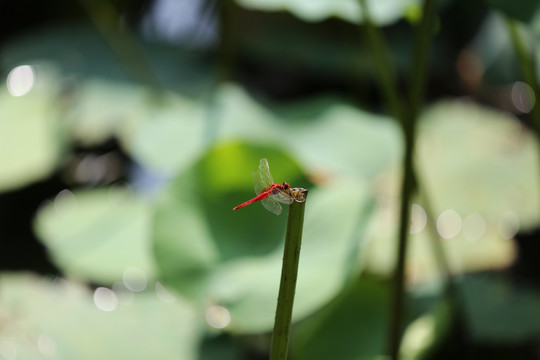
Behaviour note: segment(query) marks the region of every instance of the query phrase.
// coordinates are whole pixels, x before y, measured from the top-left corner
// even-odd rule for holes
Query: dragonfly
[[[233,208],[235,210],[251,204],[255,202],[260,201],[265,208],[276,215],[280,215],[282,211],[280,203],[289,204],[289,205],[293,203],[294,199],[290,192],[290,185],[284,181],[282,184],[274,183],[269,167],[268,160],[264,158],[260,160],[259,168],[253,171],[253,179],[255,192],[257,196]]]

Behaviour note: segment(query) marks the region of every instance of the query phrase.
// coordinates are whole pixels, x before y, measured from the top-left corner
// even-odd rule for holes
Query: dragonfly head
[[[291,187],[290,186],[287,182],[283,182],[282,185],[283,190],[287,190]]]

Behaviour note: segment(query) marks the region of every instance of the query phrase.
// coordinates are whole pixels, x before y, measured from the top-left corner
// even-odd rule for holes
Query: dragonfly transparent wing
[[[266,198],[261,201],[263,206],[269,211],[277,215],[280,215],[282,211],[282,208],[278,201],[272,196],[269,196],[271,197]]]
[[[260,171],[257,169],[258,170],[253,170],[252,174],[253,178],[254,189],[256,194],[258,195],[259,194],[264,190],[266,189],[268,185],[265,185],[260,175]]]
[[[264,158],[260,160],[259,168],[253,171],[253,180],[255,192],[258,195],[269,186],[273,183],[273,179],[270,172],[268,163],[267,159]]]
[[[259,169],[259,173],[263,184],[266,184],[265,187],[269,186],[274,183],[272,176],[270,172],[269,166],[268,162],[266,158],[264,158],[260,160]]]
[[[293,203],[294,201],[293,197],[286,192],[282,190],[278,190],[274,193],[273,198],[282,203],[287,204],[289,205]]]
[[[267,159],[264,158],[260,160],[259,168],[253,171],[253,179],[255,192],[257,195],[264,191],[273,184],[273,179],[269,169],[269,165]],[[276,215],[280,215],[282,211],[282,208],[278,200],[284,203],[288,204],[292,203],[293,199],[283,192],[278,190],[268,197],[262,200],[261,201],[262,205],[268,210]]]

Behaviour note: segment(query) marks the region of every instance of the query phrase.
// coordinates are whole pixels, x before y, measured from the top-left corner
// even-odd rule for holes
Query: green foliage
[[[198,304],[213,303],[225,306],[233,318],[226,331],[235,334],[250,334],[269,331],[273,322],[281,259],[281,240],[284,230],[283,218],[268,214],[258,203],[232,213],[232,207],[253,196],[250,173],[261,157],[269,158],[275,181],[310,187],[310,202],[307,210],[294,320],[316,317],[328,302],[341,297],[349,280],[359,269],[387,276],[393,265],[395,220],[387,217],[397,208],[396,194],[398,146],[396,128],[384,119],[375,118],[335,100],[319,99],[279,108],[259,105],[236,87],[225,86],[219,96],[224,118],[218,135],[223,141],[208,149],[202,146],[194,152],[182,140],[183,132],[167,117],[133,121],[126,114],[127,123],[136,125],[121,138],[129,146],[140,140],[156,147],[134,146],[134,155],[149,166],[178,174],[157,201],[149,201],[123,189],[76,191],[70,196],[61,196],[41,208],[36,219],[35,228],[59,266],[67,273],[81,280],[110,284],[121,279],[126,266],[135,266],[145,271],[150,279],[157,277],[171,288]],[[420,126],[419,167],[429,189],[435,194],[434,205],[440,211],[449,208],[456,209],[462,218],[483,204],[481,193],[496,193],[501,198],[489,197],[518,214],[523,226],[529,226],[536,215],[534,203],[518,207],[516,200],[500,190],[518,183],[519,197],[535,198],[534,172],[529,171],[534,151],[531,138],[512,119],[466,103],[455,102],[438,104],[427,112]],[[470,242],[462,234],[444,244],[452,259],[458,259],[453,270],[462,272],[502,266],[512,260],[513,248],[509,240],[502,239],[498,229],[499,213],[493,211],[498,205],[485,207],[486,232],[480,240]],[[418,274],[416,281],[436,280],[439,276],[424,232],[412,236],[410,269]],[[185,122],[188,130],[193,114],[204,114],[202,104],[171,96],[170,104]],[[372,332],[360,354],[375,354],[381,346],[384,331]],[[452,188],[466,189],[465,182],[479,191],[474,196],[452,197]],[[316,186],[310,185],[305,176],[306,171],[313,176],[331,176],[331,180]],[[363,151],[349,151],[346,144],[354,138],[362,140]],[[371,285],[354,296],[368,301],[374,293]],[[325,103],[325,111],[308,113],[318,101]],[[161,144],[159,134],[167,134],[171,140]],[[279,149],[293,147],[294,158]],[[101,101],[111,101],[115,96],[113,92]],[[355,343],[346,347],[355,355]],[[245,142],[230,141],[232,134]],[[360,322],[354,326],[369,326],[369,322]],[[310,336],[323,336],[309,329]],[[268,145],[250,145],[264,140]],[[480,143],[472,140],[478,137],[485,137]],[[373,197],[369,191],[370,186],[376,190]],[[165,158],[171,151],[177,157]],[[151,126],[158,132],[146,131]]]
[[[519,343],[535,337],[540,330],[540,293],[537,288],[525,285],[518,285],[503,277],[487,277],[479,275],[466,277],[460,286],[462,292],[465,311],[470,325],[469,329],[472,337],[480,341],[513,344]]]
[[[537,162],[537,151],[534,135],[514,117],[469,103],[455,101],[437,104],[426,111],[419,130],[418,159],[419,175],[431,196],[435,212],[439,213],[446,209],[454,209],[464,216],[472,212],[477,212],[483,215],[487,222],[497,222],[506,211],[514,212],[520,220],[520,226],[525,229],[529,229],[536,224],[540,214]],[[454,196],[459,192],[464,196]]]
[[[306,21],[320,21],[330,17],[337,17],[344,20],[355,23],[362,22],[363,17],[358,0],[335,0],[331,1],[321,0],[295,0],[291,1],[277,0],[235,0],[241,5],[247,8],[266,11],[277,11],[286,10]],[[418,4],[418,0],[407,0],[375,1],[368,1],[373,14],[374,21],[380,25],[385,25],[394,22],[403,17],[409,8]]]
[[[353,359],[374,359],[384,352],[384,338],[387,332],[388,316],[388,305],[389,291],[388,284],[382,284],[373,280],[357,279],[348,286],[334,299],[318,313],[302,322],[295,328],[291,352],[295,359],[310,359],[314,360],[331,358],[337,354],[344,360]]]
[[[256,96],[237,83],[224,83],[210,89],[211,64],[194,56],[147,45],[140,45],[150,62],[166,58],[170,62],[156,66],[159,77],[179,85],[158,90],[128,82],[102,40],[80,24],[68,35],[59,27],[2,49],[6,67],[45,58],[60,64],[58,68],[36,63],[37,85],[29,94],[16,99],[0,88],[0,191],[8,191],[42,180],[66,163],[69,143],[96,145],[114,136],[122,148],[143,170],[164,179],[155,193],[135,186],[130,190],[116,186],[66,191],[45,201],[34,216],[34,230],[55,263],[69,280],[50,281],[41,277],[3,274],[0,283],[0,316],[8,313],[6,325],[0,327],[0,355],[4,356],[14,343],[20,358],[40,358],[53,343],[58,358],[131,358],[234,359],[244,356],[246,344],[262,334],[261,349],[274,322],[285,222],[257,204],[233,212],[232,207],[254,196],[250,177],[260,158],[268,158],[275,181],[310,188],[293,319],[296,325],[291,350],[294,359],[374,359],[384,353],[388,328],[389,277],[394,267],[403,141],[397,124],[391,118],[370,112],[335,95],[319,95],[285,103]],[[538,294],[535,290],[518,288],[503,279],[470,277],[471,272],[505,268],[514,261],[516,252],[513,238],[517,229],[528,230],[537,226],[539,214],[537,143],[531,133],[512,116],[463,100],[429,103],[419,121],[416,160],[418,182],[428,194],[435,217],[450,209],[460,218],[457,233],[442,242],[452,273],[465,275],[459,287],[473,340],[513,343],[529,340],[539,332]],[[372,78],[361,51],[335,51],[335,35],[319,49],[321,39],[307,32],[283,51],[283,29],[264,30],[274,42],[268,45],[256,35],[240,46],[246,59],[262,57],[270,62],[294,57],[295,67],[310,66],[318,72]],[[407,359],[426,359],[446,337],[455,311],[444,298],[411,315],[400,352]],[[362,18],[357,0],[321,1],[237,0],[243,10],[287,11],[310,23],[332,17],[359,24]],[[428,283],[439,290],[441,275],[429,242],[434,224],[429,223],[411,236],[407,266],[412,291]],[[150,285],[142,292],[131,291],[132,302],[119,301],[118,309],[109,313],[98,310],[85,283],[109,287],[118,286],[130,266],[143,271]],[[406,16],[412,21],[418,20],[418,1],[368,1],[376,25],[387,26]],[[492,5],[522,21],[529,21],[536,8],[529,2],[511,4],[491,0]],[[221,331],[204,323],[210,305],[224,306],[232,321]],[[512,74],[491,47],[479,55],[487,67],[485,74]],[[151,290],[163,285],[172,292],[166,302]],[[79,77],[69,88],[64,82],[75,72]],[[426,210],[425,198],[419,196],[413,200]]]
[[[348,295],[349,279],[360,270],[388,276],[394,252],[395,219],[387,216],[396,212],[397,161],[399,149],[396,127],[388,121],[368,115],[336,100],[315,99],[287,107],[261,106],[236,87],[228,85],[218,93],[224,119],[216,136],[224,140],[209,148],[201,146],[197,149],[181,140],[192,122],[190,116],[204,113],[203,104],[171,96],[169,117],[180,115],[179,126],[167,117],[132,121],[127,114],[125,124],[134,124],[131,131],[121,132],[123,141],[146,166],[178,174],[156,201],[143,200],[139,195],[121,189],[76,191],[72,196],[60,197],[40,209],[35,224],[36,229],[58,265],[67,273],[82,280],[110,284],[120,280],[126,266],[136,266],[199,305],[198,318],[202,318],[203,304],[211,303],[225,306],[233,318],[226,331],[235,334],[251,334],[269,331],[273,322],[281,259],[281,241],[284,231],[283,218],[270,215],[258,203],[233,213],[232,207],[253,196],[250,173],[261,157],[269,158],[275,181],[310,187],[310,201],[307,209],[294,319],[316,318],[327,303]],[[506,194],[517,186],[521,197],[535,198],[534,175],[530,170],[534,152],[531,138],[511,118],[465,103],[455,102],[436,105],[426,112],[419,134],[419,167],[429,189],[435,194],[434,203],[437,211],[453,208],[464,218],[474,209],[480,209],[485,202],[480,196],[483,192],[500,196],[489,198],[518,214],[524,228],[536,217],[534,202],[518,208],[516,200]],[[512,260],[513,247],[510,241],[502,238],[497,227],[501,214],[493,211],[498,206],[487,206],[481,214],[485,219],[486,231],[480,240],[471,242],[461,234],[445,244],[455,271],[463,272],[503,266]],[[438,272],[424,231],[412,237],[410,270],[417,274],[416,281],[437,280]],[[385,331],[371,332],[360,352],[369,356],[379,351]],[[467,189],[469,185],[478,190],[474,196],[452,197],[452,188]],[[367,301],[377,293],[370,285],[355,295]],[[365,146],[365,151],[350,151],[346,144],[354,139],[363,139],[356,148]],[[306,178],[306,172],[314,178],[331,178],[315,187]],[[309,113],[319,101],[325,104],[324,111]],[[338,334],[327,341],[346,341]],[[138,140],[155,146],[133,146]],[[114,101],[115,91],[101,101]],[[355,343],[345,347],[356,355]],[[162,133],[172,140],[160,143]],[[310,336],[326,336],[309,329]],[[305,353],[302,345],[298,345],[297,355]],[[370,322],[360,322],[356,326],[369,326]],[[486,138],[480,142],[472,141],[477,137]]]
[[[281,239],[285,233],[283,217],[267,216],[266,211],[258,203],[232,213],[233,198],[246,199],[254,196],[249,183],[244,185],[241,194],[235,181],[222,181],[217,189],[211,179],[221,177],[223,164],[234,163],[241,183],[247,183],[252,168],[257,165],[257,160],[264,152],[275,169],[274,180],[287,178],[293,183],[305,183],[297,167],[292,165],[287,157],[275,150],[227,144],[211,151],[198,166],[177,178],[158,204],[154,229],[155,253],[162,279],[180,292],[226,306],[233,316],[229,331],[244,333],[268,331],[273,323],[281,260]],[[351,182],[344,182],[334,186],[324,186],[310,191],[310,210],[306,213],[304,239],[295,306],[295,318],[303,317],[315,310],[339,291],[354,263],[349,250],[358,247],[357,223],[370,214],[369,199],[365,188]],[[316,286],[318,290],[316,296],[311,290]],[[325,271],[321,274],[321,264],[325,264]]]
[[[404,333],[400,349],[400,355],[403,359],[408,360],[425,359],[432,355],[437,346],[443,341],[450,330],[455,314],[450,303],[450,299],[441,299],[435,304],[424,314],[420,316],[410,323]]]
[[[63,149],[65,140],[64,131],[59,118],[59,107],[54,105],[56,92],[58,85],[53,67],[43,72],[39,85],[35,87],[31,93],[20,97],[12,97],[5,87],[0,88],[0,141],[2,145],[0,153],[0,190],[3,191],[24,186],[49,175],[53,170],[59,160],[60,154]]]
[[[4,315],[3,325],[0,329],[0,355],[7,359],[22,358],[26,359],[61,358],[75,358],[83,360],[102,358],[128,359],[141,358],[154,358],[157,354],[161,358],[173,359],[179,357],[186,360],[198,359],[196,349],[200,338],[199,321],[193,306],[182,301],[164,302],[151,291],[136,294],[120,303],[115,311],[105,312],[100,310],[94,305],[91,292],[85,287],[73,282],[60,279],[50,280],[29,275],[3,274],[0,283],[0,307]]]
[[[155,265],[150,253],[151,246],[150,229],[150,208],[140,199],[135,197],[128,189],[112,188],[108,190],[92,190],[60,193],[54,201],[50,201],[40,209],[35,222],[36,233],[40,236],[57,265],[67,274],[84,281],[109,284],[121,279],[124,271],[127,267],[134,266],[143,271],[148,278],[153,278],[155,273]]]
[[[515,1],[511,2],[503,0],[486,0],[489,5],[498,10],[509,16],[521,21],[526,22],[530,22],[538,13],[539,5],[538,1],[534,0],[523,0]]]

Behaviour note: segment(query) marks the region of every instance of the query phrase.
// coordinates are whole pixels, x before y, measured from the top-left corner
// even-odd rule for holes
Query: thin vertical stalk
[[[363,23],[366,33],[368,41],[372,49],[373,59],[378,72],[379,82],[384,95],[389,104],[392,115],[399,121],[403,120],[401,102],[398,90],[397,79],[396,73],[391,61],[389,50],[384,38],[378,29],[372,22],[369,10],[367,5],[366,0],[359,0],[363,15]]]
[[[280,285],[276,313],[275,322],[273,331],[270,355],[270,360],[283,360],[287,359],[290,329],[297,277],[302,236],[305,204],[305,197],[307,194],[307,190],[303,189],[302,201],[296,201],[290,205],[288,218]]]
[[[233,80],[235,73],[235,65],[234,60],[235,56],[234,31],[234,21],[233,17],[234,13],[234,4],[232,0],[221,0],[219,3],[219,25],[220,29],[219,36],[220,36],[218,48],[217,61],[218,81],[220,82]]]
[[[401,122],[405,141],[405,152],[403,162],[403,177],[401,189],[402,201],[401,199],[398,241],[398,249],[396,257],[396,265],[394,273],[394,282],[391,306],[389,345],[389,352],[391,359],[398,360],[403,324],[403,309],[405,294],[405,265],[408,241],[410,212],[412,195],[415,189],[413,156],[415,148],[415,140],[416,120],[424,92],[424,85],[429,44],[432,34],[435,16],[435,0],[424,0],[422,20],[417,30],[411,73],[409,99],[399,100],[397,85],[393,69],[388,58],[388,52],[381,36],[373,34],[378,34],[370,19],[368,8],[365,0],[360,0],[364,15],[364,22],[377,64],[381,86],[396,118]],[[409,106],[399,105],[403,103]]]
[[[403,163],[403,177],[401,189],[401,193],[402,197],[400,207],[399,231],[398,236],[398,247],[395,270],[394,271],[394,279],[391,303],[389,346],[389,352],[392,360],[397,360],[399,357],[399,350],[401,341],[403,318],[403,310],[405,295],[405,267],[408,239],[411,199],[414,191],[413,172],[414,134],[414,129],[405,129],[405,153]],[[414,125],[414,119],[410,119],[409,123]]]
[[[415,121],[418,115],[419,109],[424,95],[425,87],[425,80],[427,67],[428,53],[430,46],[430,42],[433,36],[435,29],[436,11],[436,0],[424,0],[423,7],[423,14],[421,22],[416,31],[415,47],[411,73],[412,77],[410,80],[410,94],[411,120]]]
[[[405,265],[408,240],[411,201],[414,189],[414,167],[413,158],[416,140],[416,122],[424,91],[428,52],[430,40],[433,34],[435,19],[435,0],[424,0],[423,7],[423,17],[417,29],[416,36],[410,83],[410,96],[408,109],[403,112],[403,128],[405,140],[405,153],[403,163],[403,179],[401,191],[402,197],[401,204],[398,243],[398,249],[393,292],[392,305],[390,339],[389,347],[391,359],[398,360],[402,334],[405,291]]]

